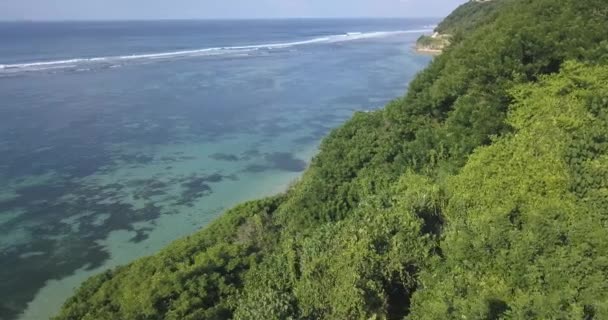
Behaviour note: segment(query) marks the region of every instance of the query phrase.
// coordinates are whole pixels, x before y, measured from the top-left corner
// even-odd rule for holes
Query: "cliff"
[[[359,113],[324,139],[318,154],[299,182],[282,195],[240,205],[200,232],[174,243],[157,254],[89,279],[65,305],[57,319],[419,319],[608,319],[608,164],[608,32],[608,20],[604,14],[605,0],[509,0],[475,4],[496,6],[494,10],[478,10],[472,23],[462,7],[438,26],[438,33],[453,29],[450,47],[412,81],[406,94],[377,112]]]
[[[438,34],[440,33],[436,32],[432,36],[425,35],[421,36],[417,41],[416,46],[416,51],[423,53],[438,54],[442,52],[450,43],[450,35]]]
[[[436,54],[440,53],[452,43],[456,40],[466,36],[466,33],[480,27],[485,24],[490,23],[500,9],[508,0],[472,0],[460,6],[440,23],[434,31],[433,35],[424,35],[419,38],[416,44],[416,49],[418,52]]]

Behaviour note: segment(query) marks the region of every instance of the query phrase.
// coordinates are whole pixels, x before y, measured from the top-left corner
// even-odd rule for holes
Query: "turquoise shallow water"
[[[356,112],[376,109],[403,93],[409,80],[430,61],[429,57],[414,54],[411,49],[417,37],[432,28],[433,20],[291,20],[283,21],[254,21],[20,24],[0,24],[0,41],[11,44],[0,48],[0,252],[0,319],[47,319],[87,276],[153,253],[174,240],[204,227],[225,209],[239,202],[280,192],[305,170],[323,136]]]

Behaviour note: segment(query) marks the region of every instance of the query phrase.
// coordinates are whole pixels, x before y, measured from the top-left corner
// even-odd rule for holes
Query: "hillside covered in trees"
[[[410,84],[408,93],[377,112],[356,114],[350,121],[334,131],[323,141],[320,151],[300,181],[282,195],[237,206],[201,232],[175,242],[159,253],[89,279],[65,305],[56,319],[510,319],[608,319],[608,32],[608,11],[605,0],[493,0],[489,11],[459,9],[442,24],[459,25],[464,31]]]
[[[441,53],[452,41],[457,42],[468,33],[474,31],[475,28],[492,21],[506,2],[505,0],[470,0],[459,7],[441,22],[435,29],[433,35],[423,35],[417,40],[416,47],[417,51],[424,53]]]

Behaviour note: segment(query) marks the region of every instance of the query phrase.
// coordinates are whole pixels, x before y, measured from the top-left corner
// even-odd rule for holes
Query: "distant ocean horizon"
[[[435,17],[431,16],[427,17],[409,17],[405,16],[401,17],[397,16],[391,17],[367,17],[363,16],[359,17],[319,17],[312,16],[308,17],[280,17],[276,18],[268,17],[238,18],[239,17],[229,18],[167,18],[147,19],[149,18],[109,19],[0,19],[0,23],[98,23],[143,22],[153,22],[157,23],[170,22],[211,22],[226,21],[230,22],[255,21],[295,21],[302,20],[306,21],[315,20],[320,21],[325,20],[329,21],[378,20],[393,20],[424,21],[436,23],[444,18],[439,16]]]
[[[359,111],[374,111],[405,92],[408,83],[432,58],[414,53],[412,48],[419,35],[430,33],[439,19],[352,19],[306,18],[302,19],[264,19],[0,22],[0,183],[0,319],[45,319],[53,315],[83,280],[92,275],[154,253],[171,242],[205,227],[225,210],[237,203],[281,192],[306,169],[324,136]]]

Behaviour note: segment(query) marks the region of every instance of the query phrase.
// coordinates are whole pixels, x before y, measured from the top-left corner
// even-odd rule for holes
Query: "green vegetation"
[[[329,135],[302,179],[283,195],[246,204],[231,210],[202,232],[178,241],[158,254],[89,279],[65,305],[57,319],[558,319],[608,319],[608,122],[608,14],[604,0],[497,0],[474,5],[497,6],[490,12],[460,9],[445,20],[454,25],[472,16],[477,22],[470,26],[412,82],[406,96],[373,113],[361,113]]]
[[[272,233],[263,232],[268,220],[282,199],[278,197],[244,204],[231,210],[202,232],[175,242],[156,255],[136,261],[128,266],[109,271],[88,280],[74,297],[68,301],[60,317],[70,319],[215,319],[229,317],[233,308],[231,299],[242,286],[243,274],[262,258],[264,248],[273,242]]]
[[[508,0],[497,0],[477,1],[471,0],[460,6],[451,14],[442,21],[437,27],[433,36],[423,35],[417,40],[416,47],[417,51],[422,52],[440,52],[447,48],[454,40],[458,41],[481,26],[490,23],[495,19],[502,8]]]
[[[444,35],[436,35],[432,36],[424,35],[417,40],[417,51],[440,51],[449,45],[450,41],[450,36]]]
[[[538,84],[517,86],[512,92],[515,101],[511,106],[507,121],[513,128],[512,132],[496,140],[491,146],[478,148],[460,172],[447,180],[447,189],[452,191],[443,210],[446,222],[440,247],[443,256],[420,274],[421,289],[414,295],[412,319],[445,319],[456,315],[469,319],[497,319],[502,317],[520,319],[603,319],[608,317],[608,237],[606,230],[608,210],[608,67],[591,67],[571,63],[565,65],[560,74],[541,78]]]
[[[448,34],[462,36],[469,32],[474,31],[478,26],[492,22],[497,16],[504,5],[509,1],[514,1],[512,0],[503,0],[475,1],[471,0],[459,7],[438,25],[435,31],[442,34]]]

